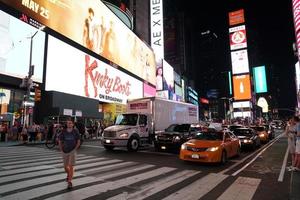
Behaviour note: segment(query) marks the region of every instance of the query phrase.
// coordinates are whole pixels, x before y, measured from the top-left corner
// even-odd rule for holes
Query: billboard
[[[34,68],[34,74],[32,77],[33,80],[37,82],[42,82],[43,72],[44,48],[45,42],[45,33],[40,31],[37,29],[19,20],[14,17],[7,14],[0,10],[0,74],[4,74],[10,76],[21,78],[23,78],[28,75],[29,68],[30,50],[30,39],[37,31],[37,34],[33,37],[32,50],[32,63],[35,67]]]
[[[235,108],[250,108],[251,106],[251,105],[250,101],[240,101],[238,102],[233,102],[232,104],[234,109]]]
[[[46,90],[51,91],[57,91],[75,95],[97,99],[104,102],[126,104],[128,99],[141,98],[143,97],[143,83],[140,81],[93,57],[88,55],[69,45],[51,36],[50,35],[48,46],[47,68],[46,75]]]
[[[173,93],[174,89],[174,71],[172,66],[164,60],[163,61],[163,76],[165,79],[167,88],[163,87],[165,88],[162,89],[172,91]]]
[[[178,96],[182,97],[183,96],[182,87],[176,84],[175,85],[175,94]]]
[[[166,84],[165,80],[163,76],[163,60],[161,59],[157,59],[156,62],[156,90],[160,91],[163,90],[164,86],[164,84]]]
[[[150,83],[155,85],[155,74],[156,68],[154,52],[130,30],[102,1],[96,0],[88,0],[84,1],[80,0],[62,0],[58,1],[54,0],[37,0],[33,1],[25,0],[0,0],[0,1],[12,7],[29,16],[48,27],[69,38],[79,44],[100,55]]]
[[[144,92],[144,97],[155,97],[156,95],[156,88],[153,87],[145,83],[143,84]]]
[[[229,94],[232,95],[232,80],[231,73],[229,70],[228,74],[229,88]]]
[[[233,76],[235,74],[248,73],[249,71],[249,66],[247,50],[237,50],[239,51],[235,51],[231,52],[232,70],[232,72]]]
[[[229,25],[232,26],[238,24],[244,23],[245,21],[244,14],[244,10],[242,9],[239,10],[231,12],[229,12]]]
[[[266,75],[265,66],[258,66],[260,67],[255,67],[253,68],[254,84],[254,88],[256,93],[263,93],[267,92],[267,86]]]
[[[235,75],[237,76],[233,76],[233,85],[234,99],[237,100],[247,100],[251,99],[251,88],[250,79],[250,75]]]
[[[246,111],[242,112],[233,112],[233,114],[234,118],[241,117],[245,118],[246,117],[251,117],[251,112],[249,111]]]
[[[229,29],[230,41],[230,48],[231,50],[235,50],[243,48],[246,48],[247,46],[246,32],[245,25],[241,25],[241,26],[234,27]]]
[[[292,0],[293,8],[294,27],[295,29],[296,42],[298,55],[298,60],[300,60],[300,30],[299,32],[300,28],[300,0]]]
[[[159,59],[162,58],[163,60],[164,56],[164,35],[163,12],[163,0],[158,0],[160,1],[150,1],[150,11],[151,31],[151,46],[153,49],[157,58]]]

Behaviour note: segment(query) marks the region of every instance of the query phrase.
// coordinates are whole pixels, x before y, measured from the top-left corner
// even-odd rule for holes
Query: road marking
[[[209,192],[219,184],[226,178],[229,176],[224,174],[219,174],[211,173],[206,176],[200,179],[172,194],[163,199],[164,200],[182,200],[182,199],[186,200],[190,200],[199,199]]]
[[[165,152],[158,152],[144,151],[137,151],[139,152],[148,154],[159,155],[166,155],[171,156],[169,155],[174,156],[179,156],[177,154]]]
[[[24,173],[37,170],[44,170],[53,169],[53,167],[51,166],[45,166],[41,165],[43,166],[38,166],[26,168],[22,168],[14,170],[8,170],[2,171],[0,172],[0,176],[14,175],[15,174],[20,173]]]
[[[260,184],[261,180],[259,179],[243,177],[238,177],[238,178],[221,196],[216,200],[251,200],[257,189],[259,184]]]
[[[85,199],[89,197],[95,196],[108,191],[111,190],[115,190],[119,188],[123,187],[151,178],[156,177],[175,170],[176,168],[165,167],[161,167],[161,168],[153,170],[140,174],[117,180],[118,181],[110,181],[103,183],[94,185],[80,189],[72,191],[59,195],[49,198],[47,199],[56,200],[67,199],[78,200]]]
[[[280,135],[269,144],[260,151],[255,157],[241,168],[232,174],[232,176],[235,176],[241,172],[245,169],[251,164],[260,156],[271,146],[278,140],[279,140],[280,137],[282,137],[282,134]]]
[[[86,147],[97,148],[104,149],[104,147],[102,146],[96,145],[98,146],[92,145],[82,145],[80,146]]]
[[[278,182],[282,182],[284,178],[285,171],[288,157],[289,153],[289,147],[287,147],[287,148],[284,159],[282,165],[280,173],[278,178]]]
[[[127,194],[129,193],[122,193],[108,199],[109,200],[129,199],[136,200],[144,199],[169,187],[174,185],[185,180],[186,179],[196,175],[200,173],[200,171],[188,170],[184,170],[167,177],[163,177],[163,178],[145,185],[144,185],[140,188],[138,188],[138,191],[133,193]]]

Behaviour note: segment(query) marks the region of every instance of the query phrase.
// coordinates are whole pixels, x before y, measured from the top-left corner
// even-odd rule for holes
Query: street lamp
[[[26,107],[30,99],[30,89],[32,88],[33,84],[33,80],[31,79],[34,73],[34,65],[32,65],[32,55],[33,43],[33,39],[37,34],[39,32],[45,29],[45,26],[41,26],[34,34],[28,37],[30,40],[30,46],[29,63],[29,67],[28,76],[25,77],[21,85],[26,88],[26,94],[24,100],[24,124],[27,124],[28,126],[28,121],[26,118],[27,115],[26,111]]]

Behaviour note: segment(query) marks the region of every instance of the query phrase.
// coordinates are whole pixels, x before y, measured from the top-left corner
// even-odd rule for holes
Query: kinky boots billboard
[[[99,60],[91,56],[87,55],[79,50],[49,35],[47,63],[46,78],[46,91],[55,91],[91,98],[104,102],[127,104],[126,103],[128,99],[141,98],[143,97],[143,82],[138,80]]]

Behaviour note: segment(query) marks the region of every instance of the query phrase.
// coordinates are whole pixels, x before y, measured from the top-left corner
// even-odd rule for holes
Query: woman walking
[[[297,131],[297,127],[298,117],[294,116],[289,121],[286,127],[285,134],[287,136],[288,140],[288,145],[289,151],[291,155],[292,159],[292,165],[288,167],[287,166],[288,171],[292,171],[295,170],[295,156],[296,142],[295,142]]]

